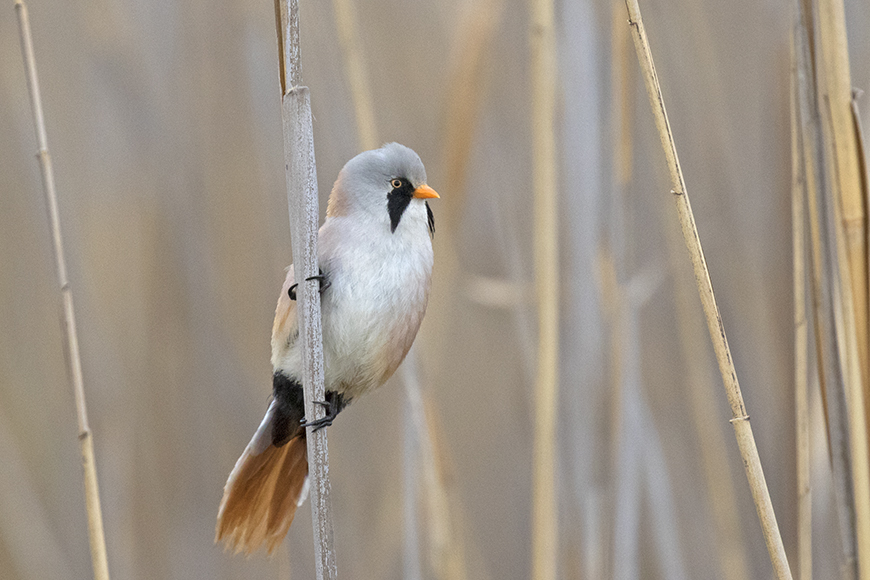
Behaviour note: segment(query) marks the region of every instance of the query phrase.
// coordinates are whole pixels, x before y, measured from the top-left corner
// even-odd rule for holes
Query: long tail
[[[237,462],[227,481],[218,514],[216,530],[216,541],[224,540],[227,547],[249,555],[265,543],[269,554],[282,542],[293,520],[297,507],[306,499],[308,492],[308,469],[306,440],[304,435],[296,437],[279,447],[272,445],[273,425],[277,409],[273,401],[256,433]]]

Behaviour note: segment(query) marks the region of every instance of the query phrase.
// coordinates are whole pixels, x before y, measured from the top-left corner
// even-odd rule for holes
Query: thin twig
[[[673,196],[676,203],[685,241],[691,255],[700,296],[732,413],[732,423],[775,573],[780,580],[792,578],[757,449],[719,312],[689,201],[653,60],[637,0],[626,0],[626,6],[637,52],[654,116],[664,150],[671,179]]]
[[[316,279],[318,273],[317,242],[319,216],[317,182],[309,91],[307,87],[296,85],[300,78],[298,0],[281,0],[276,14],[278,27],[280,52],[279,61],[282,67],[282,104],[286,179],[295,275],[298,282],[298,310],[303,351],[303,387],[306,416],[316,421],[325,415],[325,409],[313,401],[325,401],[324,370],[319,285]],[[307,439],[315,555],[316,579],[333,580],[338,577],[333,544],[333,528],[328,471],[327,429],[315,430],[310,425],[307,430]]]
[[[56,264],[57,275],[61,293],[64,346],[69,375],[72,382],[75,401],[82,458],[92,564],[95,580],[109,580],[106,547],[99,494],[92,433],[89,425],[84,390],[82,368],[71,289],[67,273],[54,177],[48,146],[35,60],[32,38],[27,9],[22,0],[16,0],[15,5],[18,17],[20,38],[25,65],[25,70],[35,124],[38,147],[37,155],[40,165],[53,244],[52,248]]]
[[[534,446],[532,484],[532,580],[554,580],[557,574],[558,530],[555,483],[556,441],[556,406],[558,401],[559,301],[557,181],[555,119],[556,91],[556,52],[554,4],[552,0],[532,0],[530,22],[532,109],[532,172],[534,204],[534,249],[538,320],[538,342],[537,373],[534,392],[535,410]]]

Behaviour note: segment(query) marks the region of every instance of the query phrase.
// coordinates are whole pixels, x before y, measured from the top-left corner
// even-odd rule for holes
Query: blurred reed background
[[[278,557],[232,557],[213,543],[214,519],[226,476],[261,418],[270,394],[269,335],[274,306],[289,256],[273,2],[185,1],[58,3],[30,0],[30,13],[80,334],[91,426],[94,433],[111,572],[115,578],[310,578],[313,574],[310,509],[303,507]],[[441,200],[436,202],[436,272],[429,312],[415,347],[415,366],[345,412],[329,431],[338,570],[341,578],[525,578],[532,568],[532,463],[537,338],[533,249],[532,119],[528,5],[500,0],[443,1],[338,0],[301,3],[302,81],[311,88],[322,207],[341,165],[370,142],[399,141],[419,151]],[[728,410],[672,204],[669,181],[631,42],[623,2],[562,1],[556,3],[558,200],[560,356],[557,431],[558,576],[567,579],[771,578],[772,572],[731,429]],[[797,572],[792,244],[791,2],[650,0],[641,4],[695,214],[792,570]],[[57,291],[14,11],[10,1],[0,23],[0,579],[85,578],[91,575],[75,415],[61,348]],[[820,390],[812,360],[808,395],[814,575],[838,578],[843,554]],[[846,0],[852,87],[870,88],[870,5]],[[867,97],[856,101],[863,118],[870,118]]]

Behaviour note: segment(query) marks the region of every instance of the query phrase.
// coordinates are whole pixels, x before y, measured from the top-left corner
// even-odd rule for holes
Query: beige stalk
[[[692,259],[698,289],[732,414],[732,423],[776,577],[780,580],[792,578],[748,416],[740,389],[726,336],[717,305],[687,193],[652,56],[637,0],[625,0],[637,54],[641,67],[656,124],[665,154],[672,185],[672,192],[677,208],[684,238]]]
[[[558,397],[558,354],[559,346],[558,305],[559,299],[557,182],[555,116],[557,78],[554,4],[552,0],[532,0],[530,20],[532,111],[532,182],[534,205],[534,249],[538,320],[538,339],[537,372],[534,391],[535,411],[532,488],[532,580],[556,580],[558,547],[555,478],[556,448],[556,408]]]
[[[300,80],[299,17],[297,0],[276,0],[276,20],[278,36],[284,143],[285,171],[294,266],[299,285],[298,309],[303,356],[302,380],[306,416],[317,420],[324,416],[325,410],[314,402],[325,400],[324,372],[319,283],[315,278],[319,272],[317,257],[317,238],[319,222],[318,194],[309,88],[295,84]],[[327,429],[316,430],[308,426],[307,438],[316,580],[336,580],[337,572],[333,540],[333,520],[331,511]]]
[[[796,459],[797,521],[797,576],[799,580],[812,580],[812,507],[811,496],[808,391],[808,325],[806,313],[806,252],[805,169],[803,159],[803,149],[797,93],[798,87],[795,39],[793,35],[791,47],[791,87],[790,96],[792,187],[792,239],[793,243],[794,383]]]
[[[20,0],[16,0],[15,4],[19,25],[19,32],[36,131],[38,150],[37,156],[40,165],[52,240],[52,247],[61,294],[63,340],[69,376],[72,383],[76,409],[84,478],[85,495],[92,565],[95,580],[109,580],[106,546],[99,493],[92,432],[89,425],[84,389],[81,358],[79,347],[71,286],[68,278],[60,222],[56,189],[52,165],[47,143],[47,137],[35,61],[31,30],[26,5]]]
[[[852,107],[852,94],[843,0],[819,0],[816,4],[818,19],[818,53],[822,72],[817,78],[827,163],[830,170],[828,182],[832,191],[840,293],[834,297],[840,297],[838,336],[846,387],[855,516],[855,530],[859,577],[863,580],[870,580],[870,469],[865,401],[870,373],[868,358],[868,308],[866,194],[862,177],[859,144]]]

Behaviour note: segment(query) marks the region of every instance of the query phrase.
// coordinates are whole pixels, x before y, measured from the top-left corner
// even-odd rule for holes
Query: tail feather
[[[250,555],[264,544],[270,554],[283,540],[293,520],[297,508],[306,497],[308,469],[306,439],[298,436],[279,448],[271,444],[272,430],[275,408],[273,403],[256,433],[237,462],[227,481],[219,510],[216,531],[216,541],[224,540],[227,547]]]

